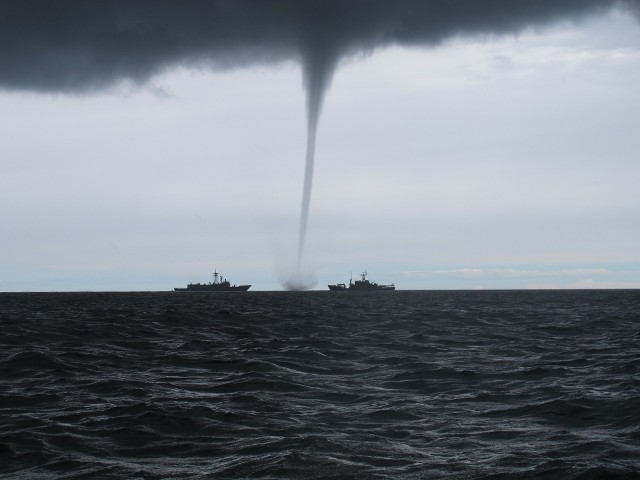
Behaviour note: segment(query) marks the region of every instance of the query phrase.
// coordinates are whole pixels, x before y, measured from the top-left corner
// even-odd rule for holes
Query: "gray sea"
[[[372,293],[322,292],[183,293],[179,292],[96,293],[0,293],[0,476],[7,479],[158,478],[369,479],[640,479],[640,290],[573,291],[403,291]]]

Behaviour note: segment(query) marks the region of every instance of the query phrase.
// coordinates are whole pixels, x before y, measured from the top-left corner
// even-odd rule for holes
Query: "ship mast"
[[[214,282],[212,283],[216,284],[220,283],[218,282],[218,278],[219,274],[218,274],[216,269],[214,269],[213,278],[214,276]]]

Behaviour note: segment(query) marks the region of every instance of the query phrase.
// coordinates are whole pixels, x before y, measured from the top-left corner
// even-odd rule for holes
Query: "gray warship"
[[[189,291],[190,292],[243,292],[248,291],[251,285],[231,285],[229,281],[221,276],[216,270],[214,270],[213,277],[213,281],[206,284],[202,284],[198,283],[194,284],[188,284],[187,287],[178,287],[174,288],[174,291],[179,292]]]
[[[371,282],[366,279],[367,271],[365,270],[361,275],[361,280],[356,280],[355,283],[351,277],[348,286],[344,283],[340,283],[331,285],[328,285],[329,290],[334,291],[391,291],[395,290],[395,284],[384,285],[380,285],[374,282]]]

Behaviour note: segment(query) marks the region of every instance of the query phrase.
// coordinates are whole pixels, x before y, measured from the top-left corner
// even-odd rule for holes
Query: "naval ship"
[[[395,290],[394,284],[384,285],[380,285],[374,282],[370,282],[370,281],[366,279],[367,271],[365,270],[361,275],[362,279],[354,282],[352,278],[350,278],[349,285],[342,283],[332,285],[328,285],[329,290],[334,291],[375,291],[384,290],[386,291]]]
[[[231,285],[229,281],[221,276],[216,270],[214,270],[213,277],[213,281],[206,284],[202,284],[198,283],[194,284],[188,284],[187,287],[181,288],[177,287],[173,289],[176,291],[215,292],[229,292],[248,291],[251,285]]]

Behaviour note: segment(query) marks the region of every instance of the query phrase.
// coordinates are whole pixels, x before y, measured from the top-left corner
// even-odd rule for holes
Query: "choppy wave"
[[[0,473],[5,478],[356,478],[369,479],[424,478],[505,479],[509,478],[640,479],[640,291],[395,292],[380,294],[332,292],[251,292],[242,294],[140,293],[0,294]]]

